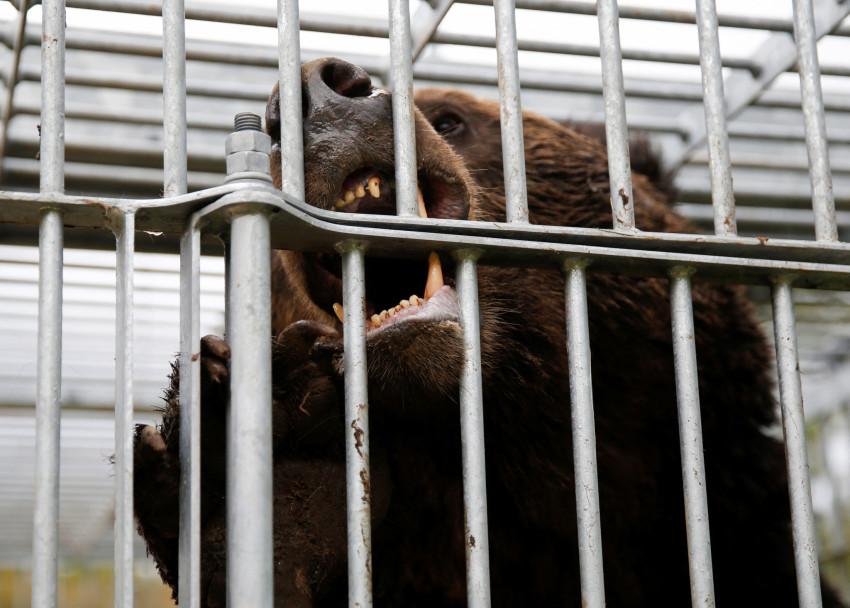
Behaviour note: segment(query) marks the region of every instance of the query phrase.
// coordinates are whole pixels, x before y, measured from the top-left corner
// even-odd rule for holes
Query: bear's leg
[[[175,598],[177,590],[178,538],[179,530],[179,489],[180,473],[179,450],[179,369],[174,365],[170,385],[165,394],[166,405],[163,411],[163,422],[159,429],[148,425],[136,426],[134,457],[134,507],[139,529],[163,579],[172,588]],[[201,342],[201,400],[204,410],[202,421],[202,467],[203,489],[202,504],[205,512],[222,504],[224,493],[224,417],[227,394],[229,349],[224,341],[214,336],[207,336]]]

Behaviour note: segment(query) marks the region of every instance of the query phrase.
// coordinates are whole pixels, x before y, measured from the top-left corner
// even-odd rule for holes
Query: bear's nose
[[[342,108],[350,105],[353,100],[369,97],[373,91],[372,82],[368,73],[360,67],[336,58],[325,58],[305,64],[302,71],[305,114],[309,114],[313,109],[330,105],[338,105]]]

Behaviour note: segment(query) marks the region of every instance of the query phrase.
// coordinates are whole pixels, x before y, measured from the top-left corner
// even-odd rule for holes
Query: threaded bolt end
[[[235,131],[262,131],[262,120],[260,116],[254,113],[248,112],[244,112],[242,113],[237,113],[234,118],[234,125]]]

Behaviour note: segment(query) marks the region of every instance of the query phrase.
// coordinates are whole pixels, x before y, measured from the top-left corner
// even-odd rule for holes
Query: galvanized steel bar
[[[116,249],[116,322],[115,345],[116,360],[115,379],[115,511],[114,534],[114,606],[118,608],[133,608],[133,547],[135,536],[135,525],[133,503],[133,316],[134,281],[133,268],[135,226],[134,211],[125,211],[115,215]]]
[[[781,92],[767,90],[777,77],[794,66],[798,53],[794,42],[783,30],[769,36],[750,57],[755,68],[752,72],[739,71],[730,75],[725,83],[727,120],[733,118],[750,105],[766,107],[784,107],[795,108],[799,106],[799,99],[790,97]],[[681,112],[677,120],[685,132],[686,142],[677,154],[666,154],[663,160],[666,170],[676,170],[681,167],[694,151],[701,146],[706,137],[705,124],[698,115],[703,110],[699,107]],[[831,0],[814,0],[817,4],[818,19],[815,23],[814,35],[817,40],[835,30],[850,12],[850,3]],[[844,111],[841,103],[827,105],[837,110]],[[720,26],[724,25],[723,20],[718,18]]]
[[[522,113],[515,18],[515,0],[494,0],[499,95],[503,168],[505,183],[506,217],[508,222],[528,222],[528,211]]]
[[[597,9],[600,44],[600,57],[602,65],[602,80],[611,200],[614,229],[624,231],[633,231],[635,227],[631,173],[628,145],[628,130],[626,121],[625,100],[620,46],[618,6],[617,0],[598,0]]]
[[[736,235],[735,201],[732,185],[731,164],[726,117],[725,99],[715,0],[697,0],[697,20],[699,36],[700,62],[704,95],[704,109],[708,148],[715,233],[724,236]]]
[[[41,171],[40,192],[64,192],[64,146],[65,128],[64,121],[65,97],[65,9],[63,0],[45,0],[42,4],[42,53],[40,74],[42,107],[40,123],[40,165]]]
[[[59,437],[60,433],[63,232],[62,215],[58,210],[48,209],[42,212],[39,233],[39,354],[37,371],[35,497],[33,531],[32,605],[54,608],[57,604],[59,489]],[[41,68],[42,92],[40,156],[40,193],[62,193],[64,189],[64,57],[65,11],[63,0],[44,0],[42,8],[42,45]]]
[[[489,545],[486,481],[483,394],[481,368],[480,326],[477,269],[477,262],[480,252],[476,250],[462,250],[456,254],[456,283],[464,345],[464,361],[460,379],[460,403],[465,530],[465,540],[467,579],[467,605],[471,608],[489,608],[491,601],[490,592]]]
[[[200,415],[200,233],[192,217],[188,222],[181,239],[180,250],[180,346],[179,369],[180,384],[179,391],[180,414],[179,445],[180,460],[179,517],[179,607],[200,608],[200,475]]]
[[[163,37],[162,53],[163,61],[163,126],[164,196],[173,196],[185,193],[187,189],[187,122],[186,99],[186,56],[184,0],[163,0],[162,9]]]
[[[230,390],[227,443],[227,605],[232,608],[269,608],[273,605],[272,476],[270,257],[269,219],[265,210],[243,210],[232,219],[230,227],[230,250],[228,276],[227,337],[231,347]]]
[[[53,208],[43,211],[39,232],[39,307],[36,412],[35,491],[33,527],[32,606],[57,607],[57,571],[59,499],[61,379],[63,263],[63,230],[61,213]]]
[[[565,290],[573,452],[575,475],[575,492],[582,605],[588,608],[605,608],[603,561],[593,402],[591,361],[586,286],[586,271],[587,261],[582,259],[570,259],[564,265],[566,280]]]
[[[793,19],[801,94],[801,103],[804,119],[811,185],[812,191],[816,238],[820,241],[836,241],[838,237],[835,214],[835,207],[829,158],[828,142],[825,123],[823,99],[817,50],[817,41],[812,0],[793,0]]]
[[[392,101],[393,113],[394,147],[396,190],[396,205],[398,215],[409,216],[417,216],[417,172],[413,92],[412,57],[412,39],[410,27],[409,8],[409,0],[389,0],[389,11],[390,65],[389,78],[393,91]]]
[[[280,136],[281,166],[281,188],[283,192],[299,200],[305,200],[302,120],[301,68],[298,0],[278,0],[278,33],[279,61],[279,90],[281,130]]]
[[[775,281],[772,289],[773,319],[781,407],[789,490],[791,505],[791,518],[799,603],[802,608],[821,608],[822,604],[818,558],[810,482],[805,431],[805,419],[801,386],[791,282],[791,277],[783,277]]]
[[[699,388],[691,287],[692,268],[676,267],[671,272],[670,286],[672,333],[677,397],[680,447],[685,506],[685,519],[687,534],[692,606],[713,608],[715,604],[708,507],[699,397]]]
[[[364,249],[360,243],[346,242],[339,248],[342,255],[344,325],[344,363],[346,452],[347,553],[348,557],[348,583],[349,607],[368,608],[372,606],[371,550],[371,506],[370,491],[368,401],[368,380],[365,320],[366,319]]]

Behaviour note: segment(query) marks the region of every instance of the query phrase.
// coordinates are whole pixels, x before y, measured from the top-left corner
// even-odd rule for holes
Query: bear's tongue
[[[427,278],[423,298],[413,295],[408,299],[401,300],[397,306],[373,315],[370,320],[373,328],[379,327],[388,319],[402,310],[423,305],[444,286],[443,274],[440,260],[437,252],[431,252],[429,256]],[[419,216],[427,218],[427,213],[421,189],[417,186],[417,196]],[[334,312],[340,321],[344,323],[344,310],[342,305],[334,302],[333,307]]]

